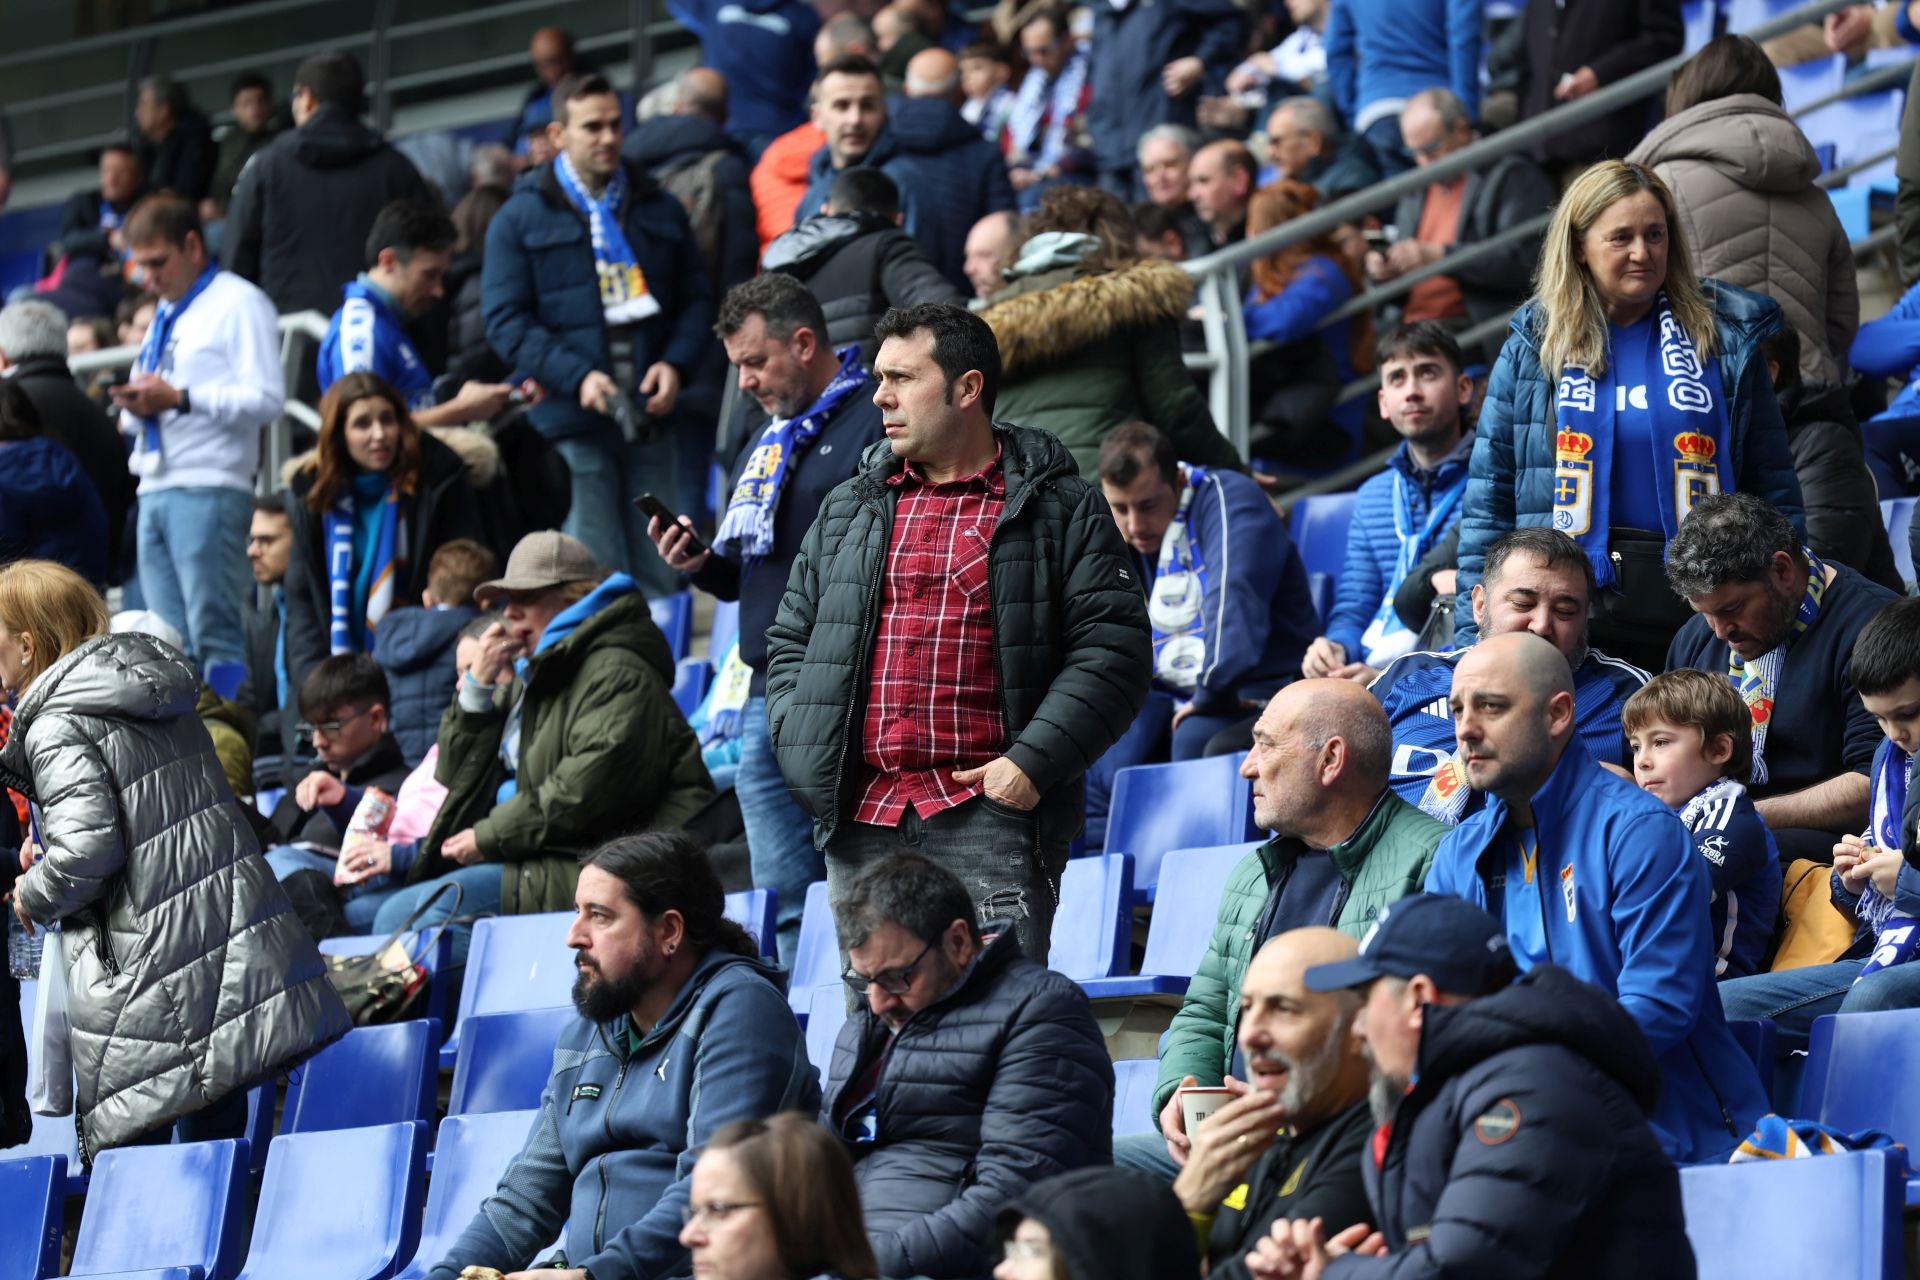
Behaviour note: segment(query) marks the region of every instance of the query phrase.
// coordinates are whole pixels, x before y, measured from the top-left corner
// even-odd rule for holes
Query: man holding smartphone
[[[812,819],[791,797],[774,755],[765,712],[767,631],[778,611],[795,555],[828,493],[855,474],[865,448],[884,439],[880,409],[872,402],[876,384],[860,365],[857,343],[837,354],[827,343],[827,323],[819,300],[793,276],[769,272],[726,293],[716,326],[744,394],[754,399],[769,418],[763,429],[749,436],[732,468],[730,495],[712,551],[698,542],[689,520],[652,517],[647,530],[667,565],[716,598],[740,602],[739,659],[753,673],[742,704],[724,709],[739,712],[741,756],[735,786],[748,836],[755,886],[776,890],[779,906],[779,954],[783,965],[792,962],[807,886],[825,875],[824,859],[812,841]]]

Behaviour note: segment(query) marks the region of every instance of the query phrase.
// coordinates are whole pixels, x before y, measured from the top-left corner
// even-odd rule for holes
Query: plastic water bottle
[[[8,961],[12,972],[16,978],[34,979],[39,976],[43,948],[44,932],[38,930],[30,937],[16,915],[9,909],[6,914],[8,931]]]

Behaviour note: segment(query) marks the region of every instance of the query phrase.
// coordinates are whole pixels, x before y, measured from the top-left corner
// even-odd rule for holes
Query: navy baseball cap
[[[1401,899],[1380,911],[1352,959],[1307,968],[1303,983],[1310,991],[1329,992],[1356,987],[1381,977],[1411,978],[1424,973],[1446,994],[1483,997],[1509,985],[1518,973],[1502,925],[1484,909],[1463,899],[1441,895],[1421,895]]]

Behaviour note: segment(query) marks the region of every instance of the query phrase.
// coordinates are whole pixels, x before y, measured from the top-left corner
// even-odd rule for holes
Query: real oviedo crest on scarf
[[[1593,461],[1589,458],[1594,442],[1590,435],[1564,427],[1556,433],[1556,463],[1554,489],[1553,527],[1561,533],[1577,537],[1589,531],[1592,523],[1593,489]],[[1562,379],[1563,403],[1569,379]],[[1591,396],[1591,382],[1580,375],[1582,381],[1588,381],[1587,395]]]
[[[1682,432],[1671,438],[1676,456],[1674,462],[1674,507],[1680,520],[1684,520],[1694,503],[1720,491],[1719,478],[1715,462],[1718,446],[1712,436],[1699,432]]]

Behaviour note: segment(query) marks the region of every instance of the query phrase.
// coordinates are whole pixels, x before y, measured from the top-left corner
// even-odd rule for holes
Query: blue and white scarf
[[[1912,779],[1914,759],[1889,742],[1885,744],[1874,781],[1866,843],[1877,850],[1901,850],[1900,821]],[[1863,888],[1855,913],[1875,930],[1875,948],[1860,972],[1861,977],[1911,960],[1920,948],[1920,921],[1896,913],[1892,899],[1883,896],[1870,880]]]
[[[1731,489],[1728,411],[1717,356],[1702,365],[1693,342],[1673,314],[1664,291],[1656,301],[1656,323],[1648,328],[1649,342],[1657,342],[1656,386],[1649,386],[1648,401],[1656,476],[1671,467],[1672,485],[1657,492],[1663,530],[1670,539],[1698,499]],[[1612,586],[1616,580],[1608,545],[1617,380],[1604,374],[1597,383],[1583,368],[1570,366],[1563,370],[1557,389],[1556,465],[1553,492],[1553,528],[1574,538],[1592,562],[1599,585]]]
[[[619,212],[626,193],[627,179],[624,170],[618,167],[597,200],[589,194],[564,150],[554,159],[554,175],[564,195],[588,219],[601,303],[607,325],[629,325],[660,313],[660,305],[649,293],[645,278],[620,224]]]
[[[354,616],[354,538],[357,522],[357,501],[350,488],[323,517],[330,600],[330,650],[331,654],[372,653],[377,626],[393,606],[398,567],[406,560],[405,536],[400,510],[402,497],[400,486],[389,484],[383,499],[372,549],[372,560],[364,620],[357,625]]]
[[[1041,75],[1029,74],[1022,82],[1006,123],[1010,145],[1008,160],[1012,166],[1044,169],[1059,163],[1069,149],[1069,130],[1080,113],[1089,71],[1085,55],[1075,53],[1049,87]],[[1039,132],[1044,119],[1046,126],[1044,133]]]
[[[1750,660],[1743,659],[1736,649],[1729,649],[1728,679],[1749,709],[1752,733],[1751,781],[1756,785],[1764,785],[1769,777],[1764,753],[1785,656],[1792,642],[1819,620],[1827,579],[1827,567],[1811,549],[1803,546],[1802,554],[1808,567],[1808,581],[1787,636],[1772,649]]]
[[[1193,537],[1190,511],[1196,489],[1208,478],[1206,470],[1182,463],[1179,468],[1184,481],[1177,511],[1163,538],[1148,601],[1156,682],[1182,695],[1191,695],[1198,685],[1207,657],[1204,605],[1208,573],[1198,541]]]
[[[841,405],[865,383],[867,375],[861,363],[858,343],[840,351],[840,365],[833,378],[813,404],[794,418],[770,420],[753,450],[734,489],[715,536],[715,550],[749,567],[772,552],[776,506],[798,458],[809,448]]]
[[[172,367],[170,346],[174,327],[181,316],[215,279],[220,269],[216,262],[209,262],[184,295],[176,301],[162,300],[157,304],[153,318],[132,368],[133,375],[152,374],[164,376]],[[136,475],[155,475],[164,466],[164,451],[158,415],[141,418],[142,431],[128,466]]]
[[[1379,668],[1411,651],[1419,637],[1402,622],[1393,604],[1401,583],[1452,522],[1463,501],[1467,478],[1464,467],[1451,488],[1435,496],[1425,521],[1416,528],[1413,509],[1414,480],[1396,469],[1393,475],[1393,510],[1398,552],[1379,607],[1362,636],[1362,657],[1368,665]]]

